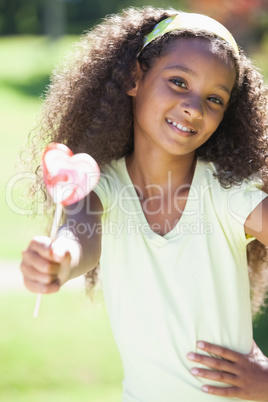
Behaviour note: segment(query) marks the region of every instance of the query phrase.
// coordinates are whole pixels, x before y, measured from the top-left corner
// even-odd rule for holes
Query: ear
[[[140,82],[143,74],[143,72],[140,65],[139,61],[137,59],[136,63],[135,76],[135,86],[131,89],[128,92],[127,90],[127,95],[131,96],[132,97],[136,97],[139,85]]]

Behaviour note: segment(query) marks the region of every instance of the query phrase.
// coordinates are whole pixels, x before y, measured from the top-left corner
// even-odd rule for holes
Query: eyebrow
[[[167,70],[180,70],[185,72],[189,74],[190,75],[195,76],[197,75],[196,72],[191,69],[190,69],[187,67],[179,65],[174,65],[176,66],[170,66],[164,69]]]
[[[171,66],[164,69],[167,70],[178,70],[183,71],[194,77],[198,76],[197,75],[195,71],[184,66],[178,65],[174,65],[176,66]],[[216,86],[225,92],[230,96],[231,95],[231,91],[226,87],[223,85],[220,84]]]

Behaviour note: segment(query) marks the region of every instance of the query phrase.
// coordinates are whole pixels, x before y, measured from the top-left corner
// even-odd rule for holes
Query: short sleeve
[[[111,164],[106,166],[101,172],[101,176],[99,181],[95,187],[93,191],[97,194],[103,206],[104,214],[106,214],[112,209],[113,209],[118,201],[118,196],[120,184],[114,166],[115,163],[111,163]]]
[[[243,241],[243,243],[247,243],[255,238],[246,239],[244,232],[244,225],[247,218],[250,214],[257,206],[260,202],[261,203],[268,195],[261,190],[262,182],[255,180],[246,180],[239,186],[233,186],[228,192],[226,206],[226,212],[233,229],[237,228],[238,231],[241,232],[241,238]]]

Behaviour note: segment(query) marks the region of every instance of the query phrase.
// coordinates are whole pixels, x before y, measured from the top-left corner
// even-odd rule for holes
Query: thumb
[[[71,255],[69,251],[66,251],[66,252],[61,263],[61,269],[58,275],[58,279],[61,287],[61,285],[62,285],[70,279],[71,267]]]
[[[68,243],[64,237],[58,237],[51,245],[51,250],[53,257],[56,262],[61,263],[68,253],[69,254],[70,254],[68,246]]]

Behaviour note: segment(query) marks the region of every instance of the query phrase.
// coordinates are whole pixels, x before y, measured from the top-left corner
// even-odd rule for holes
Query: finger
[[[189,371],[195,376],[196,376],[209,379],[215,381],[221,382],[227,384],[237,386],[239,385],[238,377],[236,375],[228,373],[221,371],[208,370],[194,367]]]
[[[39,282],[45,284],[49,284],[57,280],[58,279],[57,275],[50,275],[44,274],[33,267],[24,263],[22,263],[21,266],[21,270],[24,276],[25,277],[33,281]]]
[[[30,250],[35,252],[41,256],[42,257],[53,262],[58,262],[60,263],[62,259],[62,255],[57,254],[53,253],[51,239],[45,236],[37,236],[35,237],[34,237],[29,246],[27,250]]]
[[[210,394],[226,397],[234,397],[239,398],[241,392],[239,388],[235,387],[215,387],[207,385],[204,385],[202,388],[203,391]]]
[[[51,250],[50,252],[51,244],[51,240],[49,237],[45,236],[35,236],[32,240],[29,245],[25,251],[30,250],[30,251],[34,251],[38,254],[39,254],[45,258],[49,259],[51,256]]]
[[[47,294],[56,292],[60,289],[60,285],[58,281],[56,281],[50,284],[43,284],[29,279],[24,277],[24,283],[27,289],[34,293],[36,293]]]
[[[237,369],[236,365],[228,360],[217,358],[219,357],[213,357],[196,353],[190,352],[187,356],[188,359],[202,364],[213,369],[224,371],[235,374],[237,374]]]
[[[41,256],[36,252],[32,250],[28,249],[21,254],[23,254],[23,258],[22,265],[23,263],[30,266],[31,266],[37,270],[45,274],[57,274],[60,268],[59,264],[47,259],[47,258]]]
[[[197,343],[197,347],[201,349],[206,351],[211,354],[214,354],[232,362],[236,362],[240,359],[241,355],[240,353],[234,351],[224,347],[206,342],[202,341],[198,341]]]

